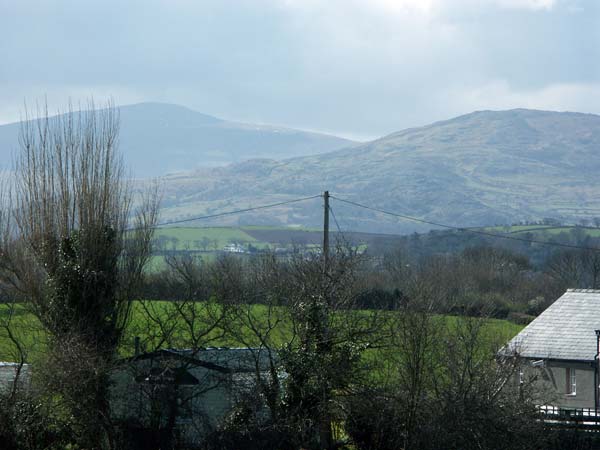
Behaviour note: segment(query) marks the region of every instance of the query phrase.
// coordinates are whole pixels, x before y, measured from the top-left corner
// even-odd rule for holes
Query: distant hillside
[[[177,218],[279,201],[329,190],[338,196],[369,205],[430,220],[465,226],[501,224],[551,217],[567,222],[600,215],[600,115],[551,112],[519,109],[507,111],[481,111],[423,127],[404,130],[365,144],[324,154],[283,160],[256,160],[174,176],[165,177],[165,198],[163,218]],[[321,219],[320,203],[316,200],[229,218],[220,223],[319,226]],[[414,223],[397,220],[334,202],[332,204],[343,228],[374,232],[407,232],[428,228]]]
[[[121,126],[120,131],[120,146],[127,164],[137,178],[150,177],[205,166],[213,166],[239,162],[254,158],[266,158],[281,159],[322,153],[355,144],[351,141],[333,136],[265,125],[247,124],[227,121],[203,114],[181,106],[161,103],[143,103],[134,105],[120,107]],[[12,152],[17,148],[19,124],[0,125],[0,168],[10,166]]]

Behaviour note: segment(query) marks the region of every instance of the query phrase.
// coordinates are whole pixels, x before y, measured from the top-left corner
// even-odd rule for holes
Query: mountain
[[[161,103],[142,103],[120,107],[120,147],[125,157],[125,161],[135,176],[140,178],[164,175],[170,172],[176,172],[204,166],[213,166],[239,162],[254,158],[267,158],[280,159],[321,153],[353,145],[353,141],[328,135],[272,126],[231,122],[197,112],[181,106]],[[12,153],[18,144],[19,124],[0,125],[0,168],[10,166]]]
[[[574,221],[600,215],[600,115],[515,109],[507,111],[480,111],[422,127],[404,130],[364,144],[323,154],[280,160],[261,159],[165,177],[163,219],[183,218],[287,200],[330,190],[333,195],[370,206],[431,221],[456,225],[461,227],[500,224],[551,217],[566,221]],[[219,223],[320,226],[322,215],[319,199],[225,218]],[[434,227],[379,214],[342,203],[333,199],[332,207],[341,228],[375,232],[407,232]]]

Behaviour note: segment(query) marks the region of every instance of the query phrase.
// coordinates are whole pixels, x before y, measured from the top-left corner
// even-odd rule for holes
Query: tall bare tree
[[[51,358],[47,359],[46,380],[67,410],[75,419],[78,443],[88,448],[111,446],[107,396],[108,374],[106,370],[114,359],[131,311],[132,301],[143,274],[143,268],[150,255],[150,244],[157,213],[157,190],[142,194],[134,206],[132,185],[127,181],[118,147],[119,111],[111,104],[101,110],[90,103],[87,110],[76,112],[71,109],[64,115],[50,117],[46,108],[31,121],[28,116],[21,124],[20,145],[15,166],[12,227],[6,230],[3,248],[5,264],[2,276],[31,308],[48,334]]]

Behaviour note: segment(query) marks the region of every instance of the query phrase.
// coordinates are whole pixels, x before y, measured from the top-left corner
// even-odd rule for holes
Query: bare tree
[[[539,400],[533,378],[517,388],[519,361],[514,355],[498,353],[499,347],[486,329],[486,319],[458,317],[450,319],[432,315],[428,310],[398,310],[398,332],[393,341],[395,345],[384,357],[388,369],[361,393],[350,406],[351,412],[347,421],[347,428],[357,447],[364,450],[385,449],[430,450],[451,448],[470,449],[516,449],[545,448],[548,431],[540,420],[535,405]]]
[[[180,295],[172,301],[162,302],[143,300],[139,302],[140,313],[137,322],[131,326],[130,332],[142,337],[140,342],[143,349],[150,352],[164,348],[185,348],[194,353],[202,349],[222,342],[225,338],[225,326],[231,315],[231,307],[213,295],[216,275],[214,267],[206,267],[201,260],[187,255],[166,257],[167,269],[161,275],[164,283]]]
[[[9,283],[27,303],[48,334],[50,347],[46,380],[71,412],[82,412],[84,402],[88,410],[85,416],[75,415],[78,443],[89,448],[112,447],[107,395],[108,377],[106,369],[114,359],[130,315],[132,302],[143,274],[143,268],[150,255],[150,243],[156,218],[158,197],[156,190],[142,194],[134,208],[132,187],[127,181],[118,149],[119,113],[110,103],[105,109],[97,109],[91,102],[87,111],[76,112],[71,109],[64,115],[49,117],[46,107],[33,121],[28,118],[21,123],[20,150],[16,158],[13,225],[6,233],[4,251],[8,252],[8,264],[1,273],[5,284]],[[56,364],[79,361],[70,377],[68,365],[60,367]]]
[[[348,410],[347,429],[359,449],[394,449],[399,448],[410,449],[419,448],[419,443],[425,438],[421,425],[429,420],[430,395],[435,385],[435,375],[439,356],[437,352],[438,342],[443,335],[431,311],[431,303],[416,296],[414,292],[410,305],[405,304],[398,310],[389,313],[387,346],[378,350],[377,364],[373,368],[373,376],[356,389],[355,395],[350,398],[347,406]]]
[[[170,301],[158,301],[140,300],[137,318],[128,331],[137,336],[138,346],[146,354],[138,357],[154,358],[158,364],[153,368],[160,371],[151,375],[152,380],[127,389],[119,396],[129,401],[124,407],[126,411],[132,411],[130,403],[155,405],[149,408],[141,408],[134,419],[152,436],[159,436],[153,441],[157,448],[172,445],[176,440],[177,431],[176,422],[180,415],[188,415],[189,425],[202,435],[211,430],[211,425],[206,418],[205,393],[220,387],[229,380],[227,375],[206,374],[194,387],[189,389],[168,379],[172,374],[194,369],[202,357],[202,351],[209,347],[221,344],[226,338],[226,326],[232,314],[232,306],[213,294],[220,289],[221,283],[215,280],[222,278],[219,264],[211,266],[205,265],[201,259],[185,254],[166,257],[167,269],[160,274],[161,282],[178,295]],[[149,377],[140,372],[137,357],[131,360],[128,370],[136,379]],[[163,355],[174,355],[163,349],[178,349],[184,357],[170,360]],[[231,283],[223,283],[229,291]],[[137,393],[144,399],[140,403]]]
[[[597,289],[600,285],[600,251],[592,250],[584,250],[581,255],[586,272],[587,278],[587,287],[594,289]]]
[[[348,248],[336,248],[326,269],[320,255],[295,255],[281,259],[273,253],[266,253],[245,263],[241,258],[225,257],[216,262],[213,295],[224,305],[231,305],[231,319],[225,322],[227,336],[234,344],[246,346],[254,361],[252,397],[241,402],[225,424],[222,433],[234,440],[226,445],[236,448],[236,440],[251,435],[266,446],[277,448],[331,448],[334,444],[336,430],[333,424],[343,422],[345,413],[344,398],[352,394],[356,383],[366,377],[370,367],[370,360],[362,358],[364,352],[382,343],[385,329],[386,312],[356,310],[360,282],[358,274],[362,260]],[[256,405],[266,405],[269,414],[265,418]],[[217,448],[225,448],[225,443],[219,440]]]
[[[548,273],[563,289],[570,288],[597,288],[600,281],[600,252],[592,250],[568,250],[554,253],[549,259],[546,269]]]
[[[35,341],[39,336],[34,322],[27,323],[19,318],[25,310],[19,292],[14,289],[17,282],[11,275],[10,269],[14,261],[14,257],[18,253],[18,246],[12,245],[12,204],[11,197],[12,187],[9,183],[9,175],[0,173],[0,338],[6,343],[4,347],[5,357],[10,361],[17,362],[14,366],[14,377],[9,391],[8,400],[11,405],[15,399],[22,381],[21,376],[28,361],[31,349],[27,342],[26,336],[29,336],[29,341]]]

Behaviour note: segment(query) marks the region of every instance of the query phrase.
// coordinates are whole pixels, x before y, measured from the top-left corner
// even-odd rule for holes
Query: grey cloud
[[[204,112],[238,120],[259,121],[340,133],[368,138],[470,111],[465,108],[483,109],[507,106],[506,97],[518,102],[525,98],[529,107],[536,107],[536,96],[555,85],[576,85],[594,90],[600,82],[599,31],[600,8],[594,0],[557,0],[552,8],[529,8],[539,2],[514,0],[478,1],[468,0],[432,1],[430,10],[390,10],[367,0],[287,1],[273,0],[141,1],[37,2],[0,0],[0,121],[17,120],[23,98],[34,99],[47,94],[51,105],[63,103],[65,97],[107,96],[112,93],[117,103],[146,100],[168,101],[184,104]],[[576,106],[588,112],[600,112],[600,106],[586,101],[584,94]]]

